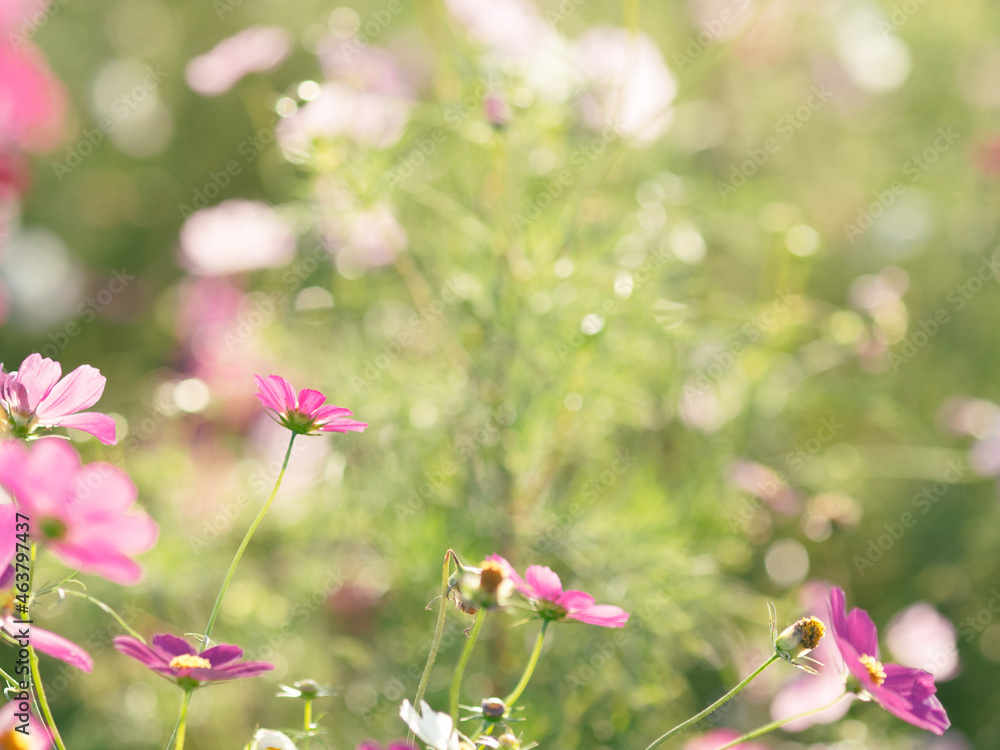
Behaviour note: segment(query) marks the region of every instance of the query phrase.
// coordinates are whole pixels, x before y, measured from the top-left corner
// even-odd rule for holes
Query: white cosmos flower
[[[255,733],[254,738],[253,750],[297,750],[297,748],[290,738],[281,732],[267,729],[260,729]]]
[[[400,707],[399,715],[416,736],[422,740],[434,750],[462,750],[458,732],[454,729],[451,717],[446,713],[434,711],[425,701],[421,701],[421,709],[419,714],[408,700],[404,699]]]

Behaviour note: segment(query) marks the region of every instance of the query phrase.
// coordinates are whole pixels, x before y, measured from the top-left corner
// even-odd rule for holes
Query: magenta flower
[[[933,675],[923,670],[910,668],[895,664],[883,664],[878,661],[877,629],[866,611],[855,608],[846,616],[845,596],[842,589],[834,587],[831,592],[830,605],[833,637],[850,677],[848,683],[856,683],[855,690],[863,697],[870,696],[892,714],[913,725],[940,735],[951,725],[942,705],[935,695],[936,691]]]
[[[80,366],[61,379],[61,365],[36,353],[28,356],[17,371],[4,374],[0,363],[0,405],[6,413],[7,430],[15,437],[26,438],[38,436],[57,426],[75,428],[92,434],[105,444],[112,445],[116,443],[114,420],[104,414],[81,411],[94,405],[101,398],[107,381],[97,369],[87,365]]]
[[[15,640],[23,636],[24,625],[17,624],[17,620],[25,619],[15,609],[16,600],[12,594],[15,581],[15,569],[12,563],[15,557],[16,510],[13,504],[0,505],[0,579],[0,630]],[[30,631],[31,644],[40,652],[49,655],[86,672],[92,672],[93,662],[89,654],[78,645],[54,633],[32,624]],[[0,724],[0,737],[2,737],[2,724]],[[0,741],[0,749],[5,746]]]
[[[524,580],[520,577],[509,562],[499,555],[492,555],[486,559],[499,563],[505,569],[516,589],[531,601],[536,611],[542,619],[560,621],[573,620],[606,627],[624,627],[630,615],[619,607],[611,605],[596,605],[593,597],[583,591],[575,590],[564,591],[559,576],[548,567],[536,565],[528,566]]]
[[[136,660],[148,668],[190,690],[210,683],[257,676],[274,669],[274,664],[258,661],[237,661],[243,656],[243,649],[233,644],[221,644],[199,653],[196,648],[183,639],[169,634],[155,634],[152,639],[154,645],[150,646],[131,636],[115,636],[114,645],[119,652]]]
[[[157,524],[144,513],[134,508],[137,493],[135,485],[123,471],[107,463],[82,464],[74,449],[64,440],[49,438],[38,441],[29,448],[17,441],[7,441],[0,445],[0,484],[13,495],[17,508],[30,518],[30,536],[49,548],[68,567],[96,574],[117,583],[134,584],[142,577],[142,567],[131,558],[154,547],[158,534]]]
[[[0,748],[6,749],[11,748],[15,750],[50,750],[52,743],[50,733],[43,723],[36,719],[30,708],[30,702],[15,699],[0,708]],[[21,719],[14,714],[28,714],[28,732],[18,731],[17,726],[23,726]]]
[[[335,432],[362,431],[369,425],[349,418],[353,413],[345,408],[333,405],[324,405],[326,397],[321,392],[309,389],[302,389],[297,395],[289,382],[280,376],[271,375],[266,377],[255,376],[254,380],[258,388],[257,396],[268,412],[279,424],[298,434],[317,434],[321,432]]]

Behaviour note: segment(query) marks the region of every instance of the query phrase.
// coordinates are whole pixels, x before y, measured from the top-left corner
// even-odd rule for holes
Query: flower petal
[[[197,653],[197,649],[184,639],[170,634],[155,634],[152,639],[153,645],[171,657],[195,654]]]
[[[14,381],[24,387],[25,402],[21,406],[29,412],[34,412],[37,407],[49,393],[59,380],[61,373],[61,366],[49,358],[42,358],[38,353],[33,353],[24,360],[14,377]]]
[[[255,376],[254,381],[258,388],[257,396],[264,406],[272,409],[282,414],[295,409],[295,391],[289,382],[280,376],[271,375],[266,377]]]
[[[31,627],[31,643],[39,651],[62,661],[88,673],[93,671],[93,660],[85,650],[76,644],[56,634],[38,627]]]
[[[199,655],[208,660],[213,669],[217,669],[242,657],[243,653],[243,649],[238,646],[231,644],[222,644],[209,648]]]
[[[556,603],[571,612],[583,610],[593,607],[595,603],[595,599],[590,595],[585,592],[577,590],[566,590],[556,598]]]
[[[559,576],[546,566],[534,565],[528,567],[525,578],[528,586],[532,591],[531,596],[555,602],[562,593],[562,585]]]
[[[847,618],[846,623],[848,640],[861,655],[867,655],[878,659],[878,643],[876,626],[866,611],[859,608],[853,608]]]
[[[882,685],[870,690],[875,699],[888,711],[899,718],[913,725],[940,735],[950,726],[950,721],[942,705],[935,695],[936,691],[933,675],[923,670],[910,668],[895,664],[885,664],[884,668],[886,673],[886,679]]]
[[[568,614],[566,619],[574,619],[584,623],[607,627],[624,627],[629,617],[629,613],[619,607],[612,605],[596,605],[590,608]]]
[[[167,666],[168,661],[162,652],[155,650],[136,638],[129,636],[116,636],[113,640],[114,647],[121,653],[130,657],[150,668],[156,667],[163,668]]]
[[[82,365],[60,380],[40,402],[35,410],[36,415],[42,420],[50,419],[70,415],[93,406],[100,398],[105,389],[106,379],[97,368],[87,365]]]
[[[56,418],[49,418],[39,421],[43,426],[59,426],[81,430],[95,436],[102,443],[106,445],[117,445],[116,432],[116,425],[112,417],[96,412],[83,412]]]
[[[325,395],[318,391],[310,389],[302,389],[298,395],[298,410],[303,413],[309,415],[313,415],[324,403],[326,399]]]

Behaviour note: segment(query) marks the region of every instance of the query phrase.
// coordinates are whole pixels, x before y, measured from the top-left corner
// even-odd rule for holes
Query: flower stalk
[[[764,670],[781,657],[775,652],[759,667],[730,691],[699,713],[671,729],[663,735],[652,742],[645,750],[652,750],[666,740],[705,718],[734,697],[740,692],[754,679],[761,674]]]
[[[461,684],[466,667],[483,626],[487,610],[483,608],[477,611],[474,623],[465,644],[451,681],[449,711],[453,722],[457,722],[458,716]]]
[[[799,714],[780,720],[769,723],[743,735],[720,748],[717,750],[725,750],[735,747],[744,742],[757,738],[793,721],[824,711],[834,706],[850,693],[845,691],[833,701],[823,706],[803,712]]]
[[[519,682],[511,693],[504,699],[504,703],[511,708],[526,688],[536,666],[542,649],[544,639],[550,620],[543,620],[542,625],[537,638],[528,662]]]

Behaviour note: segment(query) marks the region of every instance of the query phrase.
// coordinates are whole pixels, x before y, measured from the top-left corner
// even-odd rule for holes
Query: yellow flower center
[[[173,669],[211,668],[211,663],[203,657],[191,654],[185,654],[174,657],[169,663],[169,667]]]
[[[0,750],[30,750],[30,746],[28,738],[11,727],[8,731],[0,734]]]
[[[810,617],[802,619],[795,623],[795,634],[800,637],[800,642],[803,647],[811,650],[816,648],[825,634],[825,626],[822,621],[815,617]]]
[[[876,685],[882,685],[887,676],[882,664],[873,657],[868,655],[861,655],[860,662],[865,666]]]

